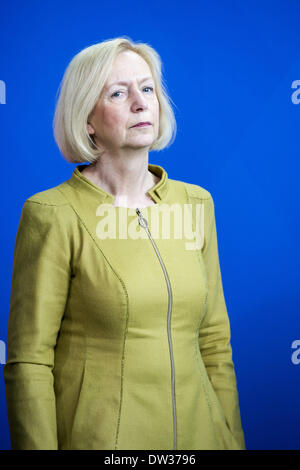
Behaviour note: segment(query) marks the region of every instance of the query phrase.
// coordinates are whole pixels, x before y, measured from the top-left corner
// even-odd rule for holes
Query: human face
[[[99,148],[115,152],[123,148],[150,148],[158,136],[159,126],[159,104],[156,93],[154,80],[147,62],[138,54],[127,49],[118,54],[115,60],[110,74],[103,89],[99,99],[88,120],[88,132],[94,136],[95,141]],[[142,127],[132,127],[139,122],[149,122],[152,124]],[[127,82],[121,84],[116,82]]]

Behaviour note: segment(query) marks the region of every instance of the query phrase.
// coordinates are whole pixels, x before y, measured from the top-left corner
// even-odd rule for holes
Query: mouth
[[[149,122],[141,122],[137,124],[131,127],[146,127],[151,125],[151,123]]]

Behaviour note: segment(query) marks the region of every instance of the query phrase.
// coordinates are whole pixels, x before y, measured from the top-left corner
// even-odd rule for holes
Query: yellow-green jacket
[[[4,367],[6,399],[12,449],[66,449],[155,450],[245,449],[245,444],[240,415],[238,394],[230,341],[230,326],[224,298],[219,262],[213,199],[208,191],[200,186],[170,179],[162,166],[149,164],[148,169],[161,179],[149,192],[156,204],[139,209],[113,206],[114,197],[101,189],[80,173],[84,165],[77,165],[70,179],[54,187],[31,196],[24,202],[15,244],[7,342],[7,361]]]

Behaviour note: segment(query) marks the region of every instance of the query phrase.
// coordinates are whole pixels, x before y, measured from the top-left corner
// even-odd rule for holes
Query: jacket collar
[[[95,196],[97,196],[97,200],[101,203],[113,204],[115,196],[105,191],[95,184],[80,172],[89,165],[85,164],[83,165],[77,165],[74,170],[72,175],[68,182],[73,188],[84,191],[90,193],[94,193]],[[148,170],[158,176],[160,179],[154,187],[147,192],[153,199],[157,203],[161,202],[165,197],[169,189],[169,184],[168,175],[164,168],[158,165],[148,164]]]

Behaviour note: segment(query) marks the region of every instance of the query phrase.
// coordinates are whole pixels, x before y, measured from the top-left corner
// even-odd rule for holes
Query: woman
[[[54,134],[61,152],[68,161],[85,164],[76,166],[70,179],[28,198],[23,207],[15,245],[7,344],[7,361],[4,367],[7,407],[13,449],[245,449],[230,341],[230,327],[223,293],[219,262],[213,200],[210,193],[200,186],[170,179],[163,167],[148,163],[148,151],[164,149],[174,138],[176,127],[174,115],[161,78],[160,56],[147,44],[132,42],[128,37],[120,37],[88,47],[75,56],[65,72],[54,118]],[[189,242],[194,234],[197,242]]]

